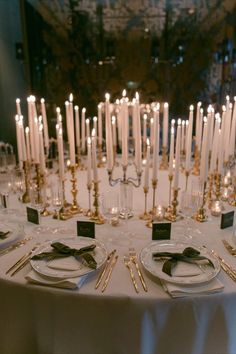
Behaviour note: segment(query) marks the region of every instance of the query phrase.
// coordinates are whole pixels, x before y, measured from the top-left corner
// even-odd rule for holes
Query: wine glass
[[[186,238],[191,238],[196,234],[201,232],[196,228],[196,227],[195,223],[192,217],[193,217],[197,210],[199,204],[199,200],[198,196],[192,194],[191,192],[187,191],[182,191],[181,196],[180,205],[180,209],[179,213],[183,216],[184,220],[182,224],[183,227],[182,230],[183,233]]]
[[[107,192],[103,192],[101,200],[102,213],[107,221],[109,225],[115,227],[119,225],[119,216],[120,212],[119,197],[119,193],[115,191],[111,191]],[[115,242],[118,240],[113,238],[116,234],[115,229],[111,232],[109,232],[109,236],[104,237],[103,241],[106,242]]]
[[[59,183],[55,183],[57,184],[52,185],[51,196],[51,201],[54,212],[53,218],[59,221],[60,219],[60,209],[62,208],[63,204],[63,192],[60,184]],[[52,233],[61,233],[62,229],[58,227],[54,227],[53,229],[52,227]]]

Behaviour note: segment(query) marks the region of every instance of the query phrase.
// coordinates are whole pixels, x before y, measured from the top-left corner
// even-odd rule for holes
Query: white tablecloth
[[[222,270],[217,278],[225,285],[223,292],[216,294],[173,299],[164,291],[159,281],[144,271],[148,289],[146,294],[139,285],[140,293],[136,294],[132,285],[128,271],[123,262],[123,257],[132,245],[138,252],[151,241],[151,232],[137,216],[143,210],[144,199],[141,187],[134,190],[134,205],[135,217],[128,221],[128,227],[134,234],[131,240],[125,240],[121,234],[126,226],[122,222],[116,228],[106,224],[101,226],[96,225],[96,238],[104,242],[109,250],[116,248],[119,258],[106,291],[102,294],[100,290],[94,290],[98,272],[89,276],[79,290],[64,290],[29,284],[25,279],[25,275],[30,271],[30,264],[13,277],[5,274],[6,270],[22,255],[32,248],[32,244],[65,236],[65,229],[70,230],[68,237],[76,233],[76,220],[87,219],[80,215],[65,222],[53,220],[49,217],[42,219],[42,226],[61,227],[61,234],[36,234],[34,225],[27,222],[24,216],[9,215],[1,211],[0,222],[10,221],[19,226],[24,226],[25,234],[33,236],[33,240],[19,249],[0,257],[0,353],[7,354],[155,354],[227,354],[236,354],[236,285]],[[236,269],[236,260],[224,250],[221,239],[225,238],[233,244],[233,226],[222,231],[219,227],[219,218],[210,217],[208,222],[196,225],[203,234],[194,237],[192,241],[216,250]],[[78,171],[78,201],[82,207],[87,208],[88,202],[86,187],[86,171]],[[157,198],[159,203],[166,203],[168,199],[168,186],[166,172],[160,172]],[[182,238],[181,222],[172,224],[172,238],[177,240]],[[99,170],[101,182],[101,192],[109,188],[106,170]],[[70,183],[68,177],[67,186],[67,198],[70,199]],[[150,188],[149,197],[149,208],[151,207],[152,193]],[[16,201],[14,207],[18,206]]]

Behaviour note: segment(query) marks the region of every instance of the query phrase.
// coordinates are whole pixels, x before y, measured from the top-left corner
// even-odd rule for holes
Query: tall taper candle
[[[179,180],[180,162],[180,148],[181,138],[180,140],[181,134],[181,119],[178,119],[177,136],[176,141],[175,158],[175,170],[174,174],[173,187],[174,189],[178,189],[179,187]]]

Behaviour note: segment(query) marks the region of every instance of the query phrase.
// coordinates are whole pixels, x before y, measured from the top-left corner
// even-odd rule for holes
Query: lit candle
[[[61,181],[65,180],[64,179],[64,159],[63,142],[63,135],[62,126],[61,128],[59,124],[56,124],[57,142],[58,151],[59,169],[59,176]]]
[[[93,171],[93,175],[94,179],[93,177],[94,182],[98,182],[98,178],[97,165],[96,148],[95,133],[94,129],[92,129],[92,163]]]
[[[59,124],[60,114],[61,112],[60,107],[56,107],[57,123],[58,124]]]
[[[174,189],[178,189],[179,187],[179,179],[180,161],[180,151],[181,145],[180,147],[181,141],[181,119],[178,119],[177,136],[176,141],[175,158],[175,170],[173,183],[173,187]]]
[[[76,139],[76,145],[78,149],[80,146],[80,129],[79,112],[79,108],[76,104],[74,107],[75,115],[75,123]]]
[[[30,96],[27,98],[28,108],[28,118],[29,128],[29,132],[31,151],[31,157],[33,161],[35,156],[34,145],[34,122],[32,106],[32,96]]]
[[[204,117],[204,123],[203,136],[202,147],[200,165],[200,180],[202,183],[206,182],[208,173],[208,156],[209,152],[208,147],[208,133],[209,131],[207,121],[207,117]]]
[[[170,145],[169,162],[169,175],[172,176],[173,176],[173,167],[174,151],[174,132],[175,134],[174,126],[172,126],[171,129],[171,136]]]
[[[230,141],[231,129],[232,111],[232,103],[229,103],[229,107],[228,111],[226,115],[226,121],[225,134],[224,141],[228,143],[226,144],[225,145],[225,151],[224,158],[224,162],[228,162],[229,161],[230,149]]]
[[[141,147],[142,143],[141,136],[141,130],[140,113],[139,96],[137,92],[136,93],[136,126],[135,153],[135,159],[137,171],[139,173],[141,173],[142,169],[142,152]]]
[[[214,118],[214,110],[212,106],[213,105],[209,105],[208,109],[207,110],[207,121],[209,133],[208,132],[209,136],[209,143],[208,141],[209,147],[209,151],[212,151],[212,146],[213,134]]]
[[[185,120],[182,120],[181,133],[181,151],[184,151],[185,147]]]
[[[123,97],[122,102],[122,164],[123,166],[127,166],[128,164],[128,109],[125,97]],[[123,96],[127,93],[125,92],[127,91],[123,90]],[[137,115],[137,112],[136,113]]]
[[[25,129],[26,143],[27,159],[29,161],[31,161],[31,154],[30,147],[29,132],[29,127],[26,127]]]
[[[102,104],[101,102],[98,106],[98,143],[101,147],[102,143]]]
[[[20,100],[18,97],[16,100],[16,107],[17,115],[19,116],[23,115],[21,113]]]
[[[146,162],[144,174],[144,188],[149,188],[149,176],[150,160],[150,142],[148,138],[146,142],[147,146],[147,151]]]
[[[220,121],[220,117],[218,112],[215,116],[215,124],[213,137],[212,150],[210,164],[210,172],[211,174],[215,172],[216,169],[217,153],[219,141],[219,137]]]
[[[187,146],[187,138],[188,134],[189,120],[187,120],[185,121],[185,125],[184,140],[184,150],[186,154]]]
[[[46,169],[45,160],[44,149],[43,132],[43,126],[41,123],[39,126],[39,155],[40,169],[43,174],[45,170]]]
[[[19,127],[19,116],[17,115],[15,116],[16,130],[17,145],[18,159],[20,164],[22,160],[22,152],[21,141],[21,137]]]
[[[190,169],[191,154],[192,150],[192,139],[193,121],[193,113],[194,107],[192,104],[190,107],[189,116],[189,120],[188,133],[187,137],[186,154],[186,158],[185,169],[188,173]]]
[[[152,148],[153,146],[153,139],[154,133],[153,135],[154,131],[154,118],[151,118],[150,121],[150,144]]]
[[[116,117],[114,116],[112,116],[112,125],[113,141],[113,146],[116,147],[117,143],[116,128]]]
[[[88,117],[86,120],[86,140],[90,135],[90,120]]]
[[[198,136],[197,145],[200,153],[201,150],[202,136],[203,117],[203,110],[201,107],[200,111],[199,124],[199,129]]]
[[[95,115],[93,118],[93,129],[95,129],[95,135],[97,138],[97,121],[98,119]]]
[[[146,142],[147,140],[147,114],[144,114],[143,117],[143,141]]]
[[[223,135],[221,130],[219,130],[219,136],[218,153],[218,163],[217,170],[218,174],[222,175],[223,169],[223,143],[224,143],[223,139]]]
[[[46,113],[45,102],[44,98],[42,98],[41,101],[41,110],[43,122],[43,126],[44,140],[44,144],[45,148],[49,149],[49,141],[48,126]]]
[[[87,184],[90,185],[92,181],[91,172],[91,139],[89,136],[87,139]]]
[[[159,151],[159,128],[159,109],[160,107],[159,102],[154,110],[154,134],[153,153],[153,176],[152,178],[154,181],[157,180],[158,167]]]
[[[199,144],[198,146],[199,140],[199,135],[200,131],[199,130],[200,116],[201,102],[199,102],[197,103],[196,118],[196,126],[195,133],[196,141],[196,145],[198,148],[199,150]]]
[[[84,153],[85,149],[85,118],[86,108],[82,108],[82,114],[81,129],[81,138],[82,150]]]
[[[163,119],[163,142],[162,146],[166,148],[168,145],[168,128],[169,112],[169,105],[166,101],[164,104]]]
[[[36,116],[34,119],[34,152],[35,150],[34,162],[37,164],[39,164],[39,134],[38,119]]]
[[[108,170],[112,170],[113,164],[113,155],[112,136],[111,123],[110,108],[110,104],[109,99],[110,101],[110,97],[109,93],[106,93],[105,96],[105,111],[106,129],[106,144],[107,162],[107,166]]]
[[[65,106],[66,104],[66,115],[67,127],[67,131],[69,143],[69,150],[70,162],[73,167],[75,164],[75,148],[74,129],[74,122],[73,115],[70,113],[73,112],[72,107],[72,102],[70,102],[66,101]],[[71,97],[70,98],[71,100]]]
[[[19,126],[20,133],[21,139],[22,155],[22,160],[25,161],[27,160],[27,158],[26,145],[25,140],[24,127],[23,120],[23,116],[20,116],[19,123],[18,122]]]

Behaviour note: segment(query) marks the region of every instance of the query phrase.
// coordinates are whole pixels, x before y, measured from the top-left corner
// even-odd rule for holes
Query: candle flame
[[[154,120],[154,118],[151,118],[150,120],[150,124],[153,124]]]
[[[178,126],[182,125],[181,124],[181,119],[179,117],[178,122]]]
[[[192,105],[190,105],[189,110],[192,111],[194,110],[194,106]]]
[[[18,97],[16,100],[16,103],[20,103],[20,99]]]
[[[173,126],[171,128],[171,134],[174,135],[174,132],[175,130]]]
[[[200,114],[203,115],[203,108],[200,109]]]
[[[226,110],[226,106],[224,105],[222,105],[222,111],[225,112]]]
[[[189,124],[189,120],[186,120],[185,123],[186,126],[190,125]]]
[[[69,96],[69,101],[72,102],[73,102],[73,94],[71,92]]]
[[[74,108],[75,111],[78,111],[79,108],[78,105],[75,105]]]
[[[43,124],[41,123],[39,126],[39,132],[42,132],[43,128]]]
[[[168,102],[165,102],[164,104],[164,108],[168,108],[169,106]]]
[[[99,103],[97,107],[98,107],[99,111],[102,107],[102,103]]]
[[[61,137],[62,135],[62,128],[60,128],[58,133]]]
[[[29,129],[28,125],[25,129],[25,133],[28,134],[29,134]]]
[[[97,122],[97,117],[95,115],[93,118],[94,123],[95,122]]]
[[[42,117],[41,114],[38,118],[39,123],[43,122],[42,121]]]
[[[57,113],[60,113],[60,107],[57,107],[56,110]]]
[[[31,101],[33,102],[37,101],[36,100],[35,96],[31,95],[30,98],[31,96]]]
[[[94,127],[92,130],[92,137],[94,138],[96,134]]]
[[[185,120],[182,120],[182,126],[185,126]]]
[[[85,113],[86,112],[86,108],[82,108],[82,113]]]
[[[59,124],[56,124],[55,128],[56,126],[56,130],[59,130]]]
[[[41,98],[41,103],[45,103],[45,99],[43,98]]]
[[[147,118],[147,114],[144,114],[143,117],[144,120],[148,119]]]
[[[139,98],[139,93],[137,92],[136,91],[135,96],[135,97],[138,102]]]
[[[198,107],[201,107],[202,103],[203,102],[198,101],[200,102],[197,103]]]
[[[91,145],[91,138],[89,136],[87,139],[87,144],[90,145]]]
[[[160,108],[160,104],[159,101],[156,105],[156,108],[158,112]]]
[[[150,146],[150,141],[148,137],[146,142],[147,144],[147,146]]]
[[[226,97],[227,102],[228,101],[230,100],[230,96],[228,94]]]
[[[89,125],[90,121],[87,117],[86,122],[87,125],[88,123]]]
[[[120,104],[120,100],[119,99],[115,99],[117,100],[115,101],[118,106]]]
[[[171,125],[175,125],[175,119],[172,119],[171,121]]]
[[[106,93],[105,96],[106,101],[109,101],[110,99],[110,94],[108,93]]]
[[[236,101],[236,96],[234,96],[234,101]]]
[[[114,116],[112,116],[112,124],[115,124],[116,122],[116,117]]]
[[[68,106],[69,105],[69,101],[65,101],[65,105]]]
[[[126,95],[126,90],[125,88],[122,92],[122,96],[125,97]]]
[[[207,117],[205,115],[203,119],[205,125],[206,123],[207,125]]]
[[[19,121],[19,117],[17,113],[15,116],[15,121],[18,122]]]
[[[232,109],[233,105],[232,103],[229,103],[229,108]]]

